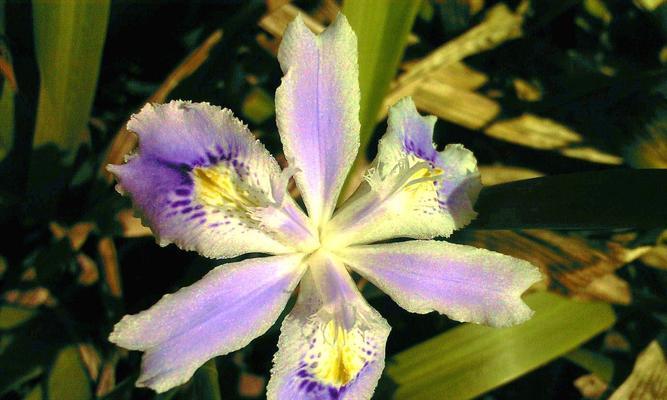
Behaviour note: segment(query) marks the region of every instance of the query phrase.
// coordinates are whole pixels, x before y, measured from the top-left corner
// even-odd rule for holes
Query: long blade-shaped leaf
[[[570,174],[536,178],[487,187],[483,189],[475,207],[479,214],[477,219],[469,227],[473,229],[520,229],[537,228],[560,229],[608,229],[637,228],[641,229],[658,228],[667,226],[667,176],[667,170],[647,170],[615,169],[610,170]]]
[[[360,110],[361,134],[360,140],[361,146],[357,158],[357,165],[363,165],[366,156],[365,152],[376,124],[379,110],[390,83],[394,77],[420,4],[420,0],[393,1],[389,0],[350,0],[344,1],[342,12],[346,15],[358,38],[359,66],[359,79],[361,93]],[[351,175],[355,173],[356,168],[352,169]]]
[[[396,355],[386,371],[399,386],[395,397],[399,399],[466,399],[474,397],[510,381],[566,353],[611,326],[616,318],[610,305],[603,303],[588,303],[573,301],[550,293],[542,292],[527,296],[525,300],[535,312],[534,318],[523,324],[509,328],[495,328],[470,324],[462,325]]]
[[[88,121],[94,97],[108,21],[110,0],[76,0],[55,2],[44,0],[33,0],[35,51],[40,73],[40,90],[34,140],[35,146],[53,142],[63,150],[74,149],[87,138],[86,125]]]

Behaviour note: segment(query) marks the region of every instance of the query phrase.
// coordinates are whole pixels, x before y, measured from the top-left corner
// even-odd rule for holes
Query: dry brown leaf
[[[70,242],[71,248],[76,251],[80,249],[85,243],[90,233],[95,229],[96,225],[92,222],[79,222],[69,228],[64,227],[55,222],[51,222],[49,225],[49,229],[54,237],[59,240],[67,236]]]
[[[603,344],[604,342],[604,349],[610,351],[626,352],[630,351],[631,347],[629,341],[620,333],[616,331],[610,331],[605,334]]]
[[[641,261],[645,264],[654,268],[665,270],[667,270],[667,246],[660,245],[652,248],[648,251],[641,257]]]
[[[100,354],[95,348],[95,347],[87,343],[81,343],[77,345],[77,346],[81,359],[86,369],[91,380],[96,381],[98,378],[100,370],[101,362]]]
[[[611,273],[596,278],[573,297],[586,300],[595,299],[602,300],[610,303],[617,304],[626,305],[630,304],[632,300],[631,291],[629,283],[616,275]]]
[[[240,376],[238,390],[240,396],[250,398],[256,398],[261,396],[264,392],[266,384],[263,376],[243,372]]]
[[[112,391],[116,384],[116,378],[115,373],[116,367],[119,357],[119,352],[114,351],[108,359],[103,362],[99,376],[99,380],[97,381],[96,394],[98,398],[102,397]]]
[[[268,32],[276,38],[281,38],[284,31],[289,23],[299,14],[301,15],[307,27],[316,33],[321,33],[325,28],[316,20],[292,4],[285,4],[262,17],[259,22],[259,26],[263,29]]]
[[[57,304],[57,300],[53,297],[48,289],[43,287],[37,287],[24,290],[12,289],[5,292],[3,298],[7,303],[29,308],[35,308],[43,305],[51,308]]]
[[[496,122],[485,130],[488,135],[503,140],[529,147],[546,150],[552,150],[579,143],[583,140],[581,136],[567,127],[552,120],[535,116],[530,114],[524,114],[519,117]]]
[[[102,237],[98,243],[98,251],[102,261],[104,274],[104,278],[110,293],[113,297],[120,298],[122,295],[122,290],[121,281],[116,249],[115,245],[111,237]]]
[[[500,112],[500,104],[480,94],[451,86],[435,80],[429,79],[420,86],[414,94],[413,99],[417,107],[421,110],[470,129],[477,130],[482,128],[491,122]]]
[[[142,224],[141,219],[134,216],[134,211],[131,209],[124,209],[119,211],[116,217],[122,227],[123,237],[131,238],[151,236],[152,234],[151,230],[147,227]]]
[[[403,97],[412,95],[429,75],[440,68],[460,61],[471,55],[492,49],[504,42],[522,36],[521,28],[525,7],[521,6],[515,13],[509,10],[506,5],[500,3],[489,10],[483,21],[478,25],[470,29],[458,37],[442,45],[398,78],[392,86],[391,91],[385,99],[384,105],[380,119],[384,118],[387,109]]]
[[[539,177],[545,175],[540,172],[530,169],[521,167],[501,165],[497,164],[498,165],[482,165],[478,167],[481,175],[482,185],[487,186]]]
[[[18,88],[12,64],[9,59],[8,55],[6,55],[0,48],[0,75],[3,79],[9,86],[12,92],[16,92]]]
[[[147,99],[146,103],[161,103],[165,101],[169,93],[182,81],[193,73],[207,60],[212,49],[221,41],[223,33],[218,29],[209,35],[202,44],[189,54],[187,58],[171,72],[154,93]],[[105,169],[107,164],[119,164],[123,162],[126,155],[134,149],[137,143],[137,137],[123,126],[116,134],[108,150],[100,172],[110,183],[113,180],[112,175]]]
[[[473,91],[484,85],[488,80],[487,75],[481,72],[475,70],[460,61],[452,64],[446,65],[434,71],[429,75],[429,79],[441,83],[460,89],[463,89],[469,91]]]
[[[541,91],[538,87],[531,83],[525,80],[517,78],[513,80],[513,84],[517,97],[518,98],[525,101],[532,102],[539,101],[542,97]]]
[[[587,241],[582,238],[546,230],[499,231],[473,231],[465,234],[466,242],[474,245],[514,256],[529,261],[541,269],[549,288],[564,294],[627,304],[629,292],[624,292],[624,285],[614,278],[609,278],[608,275],[629,262],[639,254],[614,242],[609,242],[605,251],[593,248]],[[597,279],[603,279],[598,283],[594,283]]]
[[[85,286],[91,285],[95,283],[99,280],[99,270],[94,260],[85,254],[81,253],[76,256],[77,263],[80,268],[80,272],[77,281],[81,284]]]
[[[622,385],[611,395],[610,400],[622,400],[626,399],[641,400],[667,399],[667,361],[663,350],[658,342],[654,340],[649,345],[643,352],[639,354],[632,372]]]
[[[608,384],[598,376],[594,374],[588,374],[580,377],[575,380],[573,384],[579,391],[584,398],[591,399],[600,399],[608,387]]]

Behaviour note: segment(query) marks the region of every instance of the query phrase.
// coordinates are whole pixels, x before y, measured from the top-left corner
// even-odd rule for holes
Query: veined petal
[[[271,400],[296,399],[314,400],[335,399],[370,399],[384,367],[385,345],[390,329],[385,320],[366,303],[342,264],[329,256],[317,254],[309,259],[310,268],[303,278],[297,303],[283,323],[271,378],[267,391],[267,398]]]
[[[196,283],[164,297],[151,308],[138,314],[125,316],[114,328],[109,340],[124,348],[145,351],[142,364],[142,372],[136,385],[149,387],[160,393],[187,381],[199,366],[215,356],[222,355],[246,346],[249,342],[266,331],[276,320],[302,275],[305,268],[300,254],[252,259],[217,267]]]
[[[367,175],[366,180],[355,195],[344,204],[328,225],[327,239],[332,241],[334,247],[378,241],[398,237],[407,237],[419,239],[428,239],[438,236],[449,236],[454,230],[468,224],[476,215],[472,207],[481,189],[481,184],[475,156],[460,144],[449,145],[441,152],[436,151],[432,141],[433,128],[437,118],[431,116],[421,117],[410,98],[404,98],[390,109],[387,132],[379,143],[378,155]]]
[[[311,246],[313,240],[307,218],[284,192],[286,183],[275,160],[230,111],[204,103],[173,101],[162,105],[147,105],[129,121],[128,128],[139,135],[139,150],[123,165],[111,165],[107,168],[117,177],[119,190],[130,195],[143,220],[153,231],[162,246],[172,242],[184,249],[195,250],[207,257],[231,257],[250,252],[261,252],[277,254],[289,252],[292,247]],[[261,215],[266,215],[267,221],[262,220]]]
[[[344,262],[390,296],[402,307],[409,311],[417,313],[427,313],[434,310],[458,321],[481,323],[493,326],[510,326],[527,320],[533,313],[521,298],[521,294],[534,283],[542,279],[539,270],[526,261],[484,249],[438,241],[408,241],[399,243],[353,246],[342,250],[339,255]]]
[[[343,14],[339,14],[335,21],[319,37],[309,30],[299,15],[287,28],[278,54],[279,62],[285,75],[276,93],[277,124],[286,156],[293,160],[297,171],[295,179],[308,210],[309,216],[318,224],[329,219],[335,207],[342,185],[356,155],[359,145],[359,93],[356,37]]]

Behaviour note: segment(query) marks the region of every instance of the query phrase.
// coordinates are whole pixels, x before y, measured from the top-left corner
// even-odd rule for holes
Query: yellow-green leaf
[[[365,150],[371,138],[384,97],[391,81],[394,77],[403,54],[407,39],[420,6],[420,0],[393,1],[389,0],[344,0],[342,11],[348,19],[358,38],[359,68],[359,81],[361,93],[360,108],[361,135],[360,140],[361,146],[357,157],[358,165],[365,157]]]
[[[14,306],[10,305],[4,305],[0,307],[0,330],[5,330],[14,328],[20,325],[25,322],[31,318],[35,315],[35,310],[28,309]]]
[[[87,373],[83,364],[76,346],[70,345],[61,350],[57,355],[49,374],[47,385],[49,399],[70,400],[84,400],[92,398],[92,393]]]
[[[110,4],[110,0],[77,0],[63,1],[33,0],[33,19],[35,50],[40,76],[40,87],[34,141],[35,146],[53,142],[63,150],[76,149],[78,145],[87,139],[87,126],[95,93],[108,20]]]
[[[526,296],[525,300],[535,312],[533,318],[525,323],[511,328],[494,328],[478,325],[464,324],[396,355],[387,368],[388,375],[398,384],[396,399],[469,399],[502,385],[570,351],[612,325],[615,320],[614,312],[608,304],[595,302],[591,303],[574,301],[551,293],[540,292]]]

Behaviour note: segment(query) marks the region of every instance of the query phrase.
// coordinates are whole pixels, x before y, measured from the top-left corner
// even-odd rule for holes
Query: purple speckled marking
[[[194,214],[189,217],[188,220],[191,220],[199,218],[205,215],[206,213],[202,211]]]
[[[189,205],[191,201],[189,200],[180,200],[172,203],[171,206],[173,208]]]

